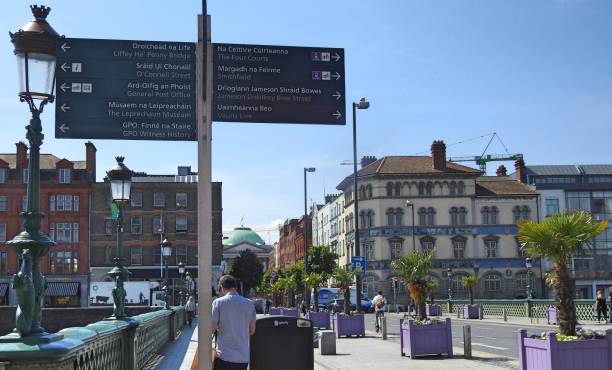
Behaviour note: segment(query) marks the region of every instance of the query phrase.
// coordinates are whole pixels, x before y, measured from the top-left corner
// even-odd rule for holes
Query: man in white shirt
[[[379,291],[377,295],[373,298],[372,303],[373,303],[376,315],[376,332],[379,332],[380,328],[380,321],[379,319],[384,316],[384,311],[385,313],[387,303],[387,299],[383,296],[382,291]]]

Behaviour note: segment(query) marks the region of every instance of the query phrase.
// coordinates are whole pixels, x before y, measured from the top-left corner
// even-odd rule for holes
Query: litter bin
[[[299,318],[282,316],[264,317],[256,319],[256,331],[250,340],[250,370],[314,370],[313,336],[313,329],[311,321]]]

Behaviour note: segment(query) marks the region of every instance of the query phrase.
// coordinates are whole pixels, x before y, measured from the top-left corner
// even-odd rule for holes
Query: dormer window
[[[69,184],[71,179],[71,169],[69,168],[60,168],[58,171],[58,175],[59,183],[62,184]]]

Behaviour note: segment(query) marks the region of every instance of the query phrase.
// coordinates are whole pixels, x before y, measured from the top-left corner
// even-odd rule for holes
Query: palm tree
[[[473,306],[474,304],[474,288],[478,285],[480,281],[480,277],[474,276],[466,276],[462,277],[462,284],[468,289],[468,293],[470,302],[470,305]]]
[[[438,282],[431,280],[433,281],[428,281],[426,287],[427,285],[427,292],[429,296],[430,302],[430,304],[434,305],[434,296],[436,291],[438,290],[439,286]]]
[[[404,256],[399,256],[391,261],[391,268],[395,270],[398,275],[407,283],[407,289],[410,295],[417,305],[417,313],[420,320],[425,320],[427,316],[425,308],[425,301],[427,293],[427,277],[431,268],[433,255],[433,250],[426,252],[413,251]]]
[[[551,280],[557,303],[558,317],[560,332],[565,335],[576,335],[576,326],[577,322],[573,294],[573,284],[567,266],[573,256],[585,254],[585,247],[597,236],[607,228],[607,220],[597,223],[589,213],[582,211],[570,211],[549,216],[540,223],[529,221],[520,221],[518,235],[519,241],[524,244],[523,248],[528,255],[533,258],[548,258],[552,260]]]
[[[326,280],[322,273],[310,272],[304,280],[309,289],[313,290],[313,297],[314,312],[318,312],[318,289],[323,281]]]
[[[333,276],[336,282],[336,286],[339,288],[343,295],[344,299],[344,313],[349,315],[351,306],[350,297],[350,287],[352,284],[355,276],[354,272],[345,269],[338,266],[334,271]]]
[[[298,289],[298,285],[295,282],[293,276],[285,276],[278,279],[276,283],[274,283],[273,288],[276,292],[281,292],[287,295],[288,299],[287,306],[291,307],[295,306],[294,299],[294,292]]]

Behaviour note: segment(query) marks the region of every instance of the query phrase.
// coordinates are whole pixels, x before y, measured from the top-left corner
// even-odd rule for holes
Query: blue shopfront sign
[[[361,275],[365,273],[366,271],[366,260],[364,256],[353,256],[351,260],[352,262],[352,271],[356,274]]]

